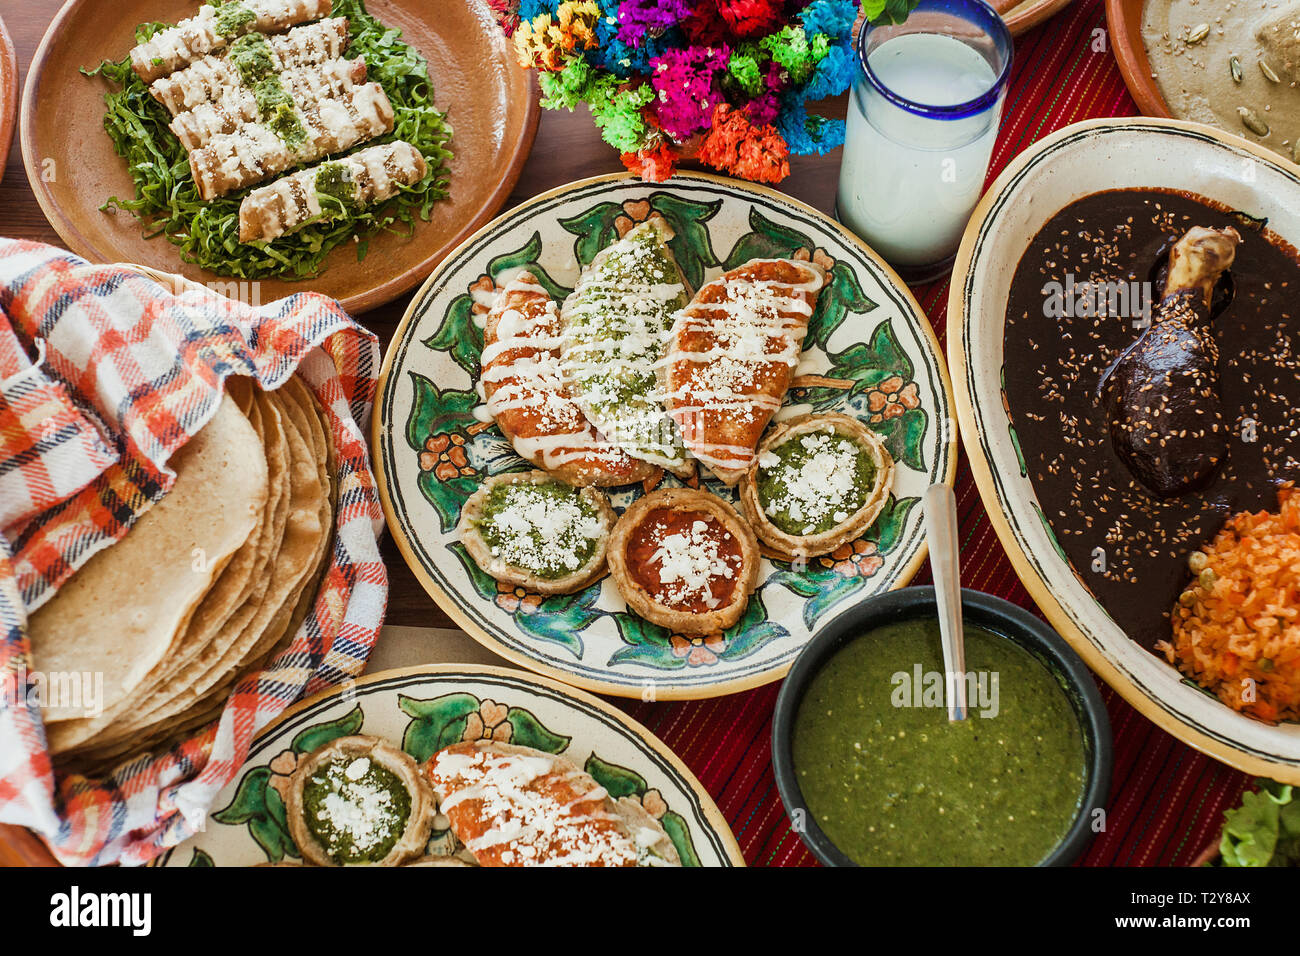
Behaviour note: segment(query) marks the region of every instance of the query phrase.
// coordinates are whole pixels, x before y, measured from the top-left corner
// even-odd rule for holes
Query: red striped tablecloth
[[[1103,684],[1114,733],[1115,763],[1107,825],[1083,859],[1084,865],[1151,866],[1188,864],[1213,837],[1224,810],[1233,806],[1249,778],[1185,746],[1155,726]],[[770,766],[771,716],[779,684],[713,700],[675,703],[617,702],[680,755],[718,802],[751,865],[816,865],[785,817]],[[1016,58],[999,141],[993,155],[990,182],[1011,159],[1035,141],[1068,124],[1095,117],[1136,115],[1136,108],[1123,83],[1110,48],[1102,0],[1080,0],[1061,14],[1016,40]],[[990,525],[963,451],[956,479],[965,584],[1036,611]],[[944,343],[949,283],[941,281],[913,290]],[[915,583],[930,583],[928,567]]]

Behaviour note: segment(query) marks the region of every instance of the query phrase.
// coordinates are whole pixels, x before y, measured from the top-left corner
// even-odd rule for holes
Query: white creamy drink
[[[910,110],[889,100],[861,74],[852,91],[838,194],[838,209],[841,219],[895,266],[924,266],[944,260],[955,251],[967,221],[980,196],[997,133],[1000,115],[1000,100],[971,115],[952,118]],[[980,98],[996,85],[998,78],[991,63],[979,52],[958,39],[935,33],[907,33],[887,39],[868,54],[868,63],[879,82],[896,96],[921,107],[954,107]]]

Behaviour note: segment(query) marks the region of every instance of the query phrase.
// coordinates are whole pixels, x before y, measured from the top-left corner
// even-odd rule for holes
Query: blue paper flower
[[[808,34],[823,33],[834,39],[851,36],[852,30],[857,14],[857,4],[852,0],[814,0],[798,15]]]
[[[775,125],[788,144],[791,152],[798,155],[824,154],[844,143],[845,121],[808,113],[803,96],[791,93],[783,97],[783,106]]]

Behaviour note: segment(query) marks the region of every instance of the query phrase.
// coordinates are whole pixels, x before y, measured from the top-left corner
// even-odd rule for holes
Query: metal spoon
[[[943,484],[935,484],[928,488],[923,499],[924,515],[939,616],[945,673],[945,693],[950,722],[966,720],[967,703],[960,581],[956,501],[952,488]]]

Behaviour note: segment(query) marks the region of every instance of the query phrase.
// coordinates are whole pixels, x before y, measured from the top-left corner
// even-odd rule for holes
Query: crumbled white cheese
[[[493,555],[513,566],[535,571],[556,566],[566,572],[578,571],[584,561],[583,553],[603,532],[603,524],[599,516],[583,506],[577,494],[561,498],[532,485],[520,483],[506,486],[506,504],[491,516],[490,521],[499,539],[491,549]]]
[[[650,564],[658,566],[658,573],[662,588],[661,597],[674,604],[685,604],[702,599],[707,607],[716,608],[720,602],[712,593],[712,584],[716,578],[730,579],[734,576],[736,560],[722,554],[719,542],[705,521],[695,520],[687,531],[664,536],[651,556]]]
[[[455,819],[460,804],[473,804],[473,815],[487,824],[483,833],[466,841],[467,848],[477,855],[509,843],[498,854],[502,862],[549,866],[619,865],[638,861],[637,844],[616,815],[609,810],[608,793],[586,774],[552,755],[500,754],[482,750],[470,754],[443,751],[433,757],[430,773],[443,812]]]
[[[362,757],[351,761],[345,766],[340,762],[329,764],[322,774],[311,777],[312,784],[327,787],[329,791],[320,802],[316,815],[318,822],[350,842],[357,855],[367,855],[405,824],[390,792],[374,782],[363,779],[370,768],[370,759]]]
[[[770,516],[787,515],[791,521],[803,524],[803,534],[812,534],[828,515],[837,523],[845,521],[862,506],[865,490],[855,486],[859,451],[850,440],[825,432],[815,432],[800,436],[796,439],[808,454],[805,460],[797,465],[781,462],[774,453],[768,461],[760,460],[760,470],[776,479],[773,483],[779,491],[764,503],[764,510]]]

